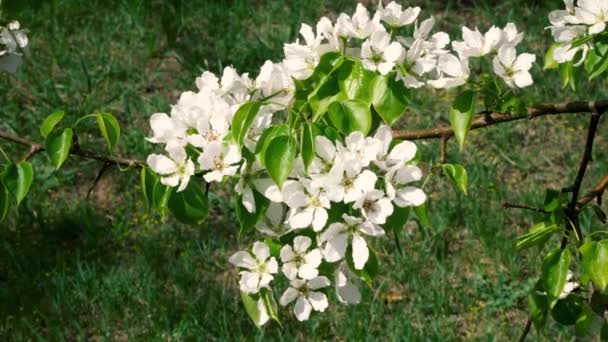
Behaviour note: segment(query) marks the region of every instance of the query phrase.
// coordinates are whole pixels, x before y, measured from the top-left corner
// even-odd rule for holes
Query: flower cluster
[[[262,324],[270,318],[263,295],[271,290],[271,281],[280,273],[290,282],[279,301],[284,307],[295,301],[294,312],[298,320],[306,320],[312,311],[323,311],[328,307],[327,288],[333,283],[338,301],[345,303],[358,303],[361,296],[353,280],[362,277],[374,255],[368,244],[369,237],[384,237],[386,224],[394,214],[404,215],[400,208],[421,206],[426,200],[426,194],[415,184],[422,179],[422,171],[415,165],[416,145],[410,141],[394,142],[390,127],[382,123],[372,125],[372,114],[390,123],[380,112],[387,107],[397,114],[405,112],[398,99],[379,104],[357,98],[348,98],[352,106],[321,119],[331,109],[330,104],[343,106],[341,95],[329,95],[319,100],[321,89],[340,64],[334,65],[332,71],[321,71],[325,56],[334,56],[362,68],[360,75],[372,74],[372,78],[410,88],[430,87],[447,89],[471,83],[469,63],[473,58],[490,57],[494,72],[508,87],[521,88],[533,84],[529,71],[536,56],[524,53],[517,56],[516,48],[524,36],[511,23],[502,28],[492,27],[486,34],[463,27],[463,41],[452,41],[445,32],[431,33],[435,21],[432,17],[419,22],[420,7],[403,8],[394,1],[372,14],[360,3],[352,16],[342,13],[335,22],[325,17],[320,19],[315,29],[305,24],[299,29],[302,39],[284,46],[285,59],[278,64],[267,60],[255,79],[227,66],[220,78],[208,71],[196,79],[197,91],[184,92],[169,113],[153,114],[150,121],[153,133],[147,141],[164,145],[166,154],[151,154],[147,160],[149,167],[160,176],[160,183],[184,191],[194,175],[201,175],[207,183],[236,179],[235,191],[238,195],[239,215],[254,217],[254,225],[268,240],[256,242],[251,250],[238,252],[229,261],[240,269],[240,290],[258,301],[256,324]],[[268,168],[265,151],[270,140],[275,134],[282,134],[284,145],[279,150],[291,159],[275,167],[286,171],[279,179]],[[346,125],[338,115],[348,113],[354,116]],[[278,244],[280,251],[272,252],[268,241]],[[276,125],[278,120],[286,117],[286,125]],[[308,146],[302,137],[307,134],[311,137]],[[384,98],[375,93],[373,101]],[[284,151],[293,147],[293,155]],[[332,101],[323,107],[322,101]]]
[[[551,23],[550,29],[554,39],[558,45],[553,52],[553,59],[558,63],[563,63],[573,61],[577,55],[581,58],[576,61],[575,66],[582,64],[585,60],[588,52],[592,47],[589,39],[587,38],[600,34],[605,31],[608,18],[608,1],[604,0],[578,0],[576,4],[574,0],[564,0],[566,9],[553,11],[549,15],[549,19]]]
[[[5,71],[10,73],[14,73],[22,62],[22,58],[26,50],[28,43],[28,39],[25,30],[21,28],[19,21],[13,21],[5,27],[0,27],[0,71]]]

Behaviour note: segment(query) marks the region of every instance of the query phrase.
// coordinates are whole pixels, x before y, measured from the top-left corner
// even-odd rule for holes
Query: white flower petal
[[[359,235],[353,235],[352,246],[352,253],[353,261],[355,269],[359,270],[363,269],[369,257],[369,251],[365,239]]]
[[[309,319],[310,314],[312,310],[312,307],[308,300],[304,299],[303,297],[299,297],[296,302],[296,303],[294,307],[294,313],[296,317],[299,321],[304,321]]]
[[[243,251],[239,251],[231,256],[228,261],[235,266],[248,269],[254,269],[256,266],[256,262],[254,258],[247,252]]]

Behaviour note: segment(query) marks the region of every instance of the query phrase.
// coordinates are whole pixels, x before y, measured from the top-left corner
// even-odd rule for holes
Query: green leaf
[[[300,154],[301,154],[305,169],[308,170],[308,168],[312,162],[314,158],[315,154],[315,136],[312,127],[307,123],[302,124],[302,133]]]
[[[22,162],[18,164],[8,164],[5,169],[2,175],[2,182],[8,191],[17,203],[18,206],[28,193],[33,181],[33,170],[31,164],[28,162]]]
[[[242,146],[242,142],[255,118],[260,108],[262,103],[258,101],[252,101],[244,104],[240,107],[234,115],[232,120],[231,127],[236,144],[240,147]]]
[[[95,114],[97,123],[101,133],[107,144],[111,153],[112,148],[116,146],[118,142],[120,135],[120,127],[116,119],[112,114],[106,113],[99,113]]]
[[[370,286],[378,272],[378,262],[376,254],[374,250],[368,245],[369,257],[362,270],[357,270],[354,266],[354,262],[352,258],[352,245],[349,244],[346,251],[346,258],[347,264],[352,272],[365,282]]]
[[[550,306],[552,308],[562,291],[566,282],[566,278],[569,265],[570,265],[571,255],[569,250],[557,248],[547,254],[543,262],[541,279],[543,288],[546,290]]]
[[[254,299],[248,294],[244,292],[241,292],[241,299],[249,316],[256,326],[259,326],[259,316],[260,316],[257,305],[257,301]]]
[[[562,88],[566,88],[568,85],[573,91],[577,89],[576,88],[575,80],[574,76],[573,63],[571,60],[570,62],[562,63],[559,65],[559,69],[561,77],[562,84]]]
[[[551,311],[551,314],[554,320],[563,325],[572,325],[576,323],[579,317],[583,311],[583,300],[579,297],[575,295],[571,294],[563,299],[558,300],[555,305]]]
[[[56,132],[49,135],[46,139],[45,146],[46,144],[46,151],[56,169],[59,169],[65,161],[69,155],[70,149],[72,144],[73,134],[72,128],[66,128],[61,132]]]
[[[280,189],[292,170],[295,162],[296,150],[295,142],[289,137],[285,136],[280,136],[273,139],[269,144],[265,152],[264,160],[268,173]]]
[[[590,301],[590,305],[593,311],[599,315],[602,316],[606,310],[607,312],[608,310],[608,293],[602,293],[598,291],[593,291],[593,295],[591,297]]]
[[[59,111],[53,113],[46,118],[43,122],[40,127],[40,133],[45,139],[48,135],[59,122],[64,118],[65,114],[63,111]]]
[[[599,334],[601,330],[604,323],[604,319],[600,316],[594,313],[590,306],[584,303],[582,313],[576,322],[575,328],[575,332],[576,336],[581,337],[585,337],[594,335]]]
[[[347,100],[345,101],[332,103],[329,108],[329,117],[331,122],[338,130],[346,135],[356,131],[359,131],[363,133],[367,136],[371,128],[372,122],[372,118],[371,111],[368,105],[363,102],[356,100]]]
[[[589,81],[590,81],[596,78],[604,73],[608,67],[608,53],[604,53],[599,60],[594,66],[592,70],[588,75],[588,77]]]
[[[405,87],[401,81],[396,80],[393,74],[387,75],[377,75],[372,84],[372,103],[376,111],[387,125],[393,125],[405,112],[410,102],[409,93],[410,95],[409,89]]]
[[[336,70],[341,67],[344,62],[344,58],[341,53],[335,52],[328,52],[321,56],[319,63],[315,68],[312,75],[311,75],[310,79],[319,83],[326,79]]]
[[[239,222],[240,228],[240,233],[246,232],[260,222],[263,218],[271,202],[263,195],[256,190],[252,189],[254,197],[255,203],[255,212],[251,213],[243,206],[242,201],[242,195],[235,195],[235,208]]]
[[[395,205],[394,209],[393,214],[386,219],[386,222],[383,227],[385,231],[397,231],[397,232],[402,230],[404,225],[408,222],[411,212],[411,207],[404,207],[402,208]]]
[[[555,62],[554,56],[554,52],[556,48],[560,46],[560,44],[558,43],[553,43],[550,47],[545,55],[544,61],[544,65],[543,70],[556,69],[559,65],[556,60]]]
[[[596,288],[603,292],[608,292],[608,238],[600,241],[591,241],[587,242],[580,247],[582,269],[581,276],[581,283],[586,284],[590,281],[592,281]]]
[[[600,337],[600,341],[608,341],[608,321],[606,321],[603,326],[601,330]]]
[[[262,289],[261,294],[261,299],[262,299],[268,315],[270,318],[278,323],[281,324],[280,321],[278,314],[278,308],[272,290],[268,289]]]
[[[175,217],[180,221],[187,224],[196,225],[203,223],[208,215],[208,200],[200,184],[191,180],[186,188],[182,192],[173,191],[168,201],[168,207]]]
[[[544,210],[548,212],[552,212],[557,210],[561,208],[563,204],[566,204],[568,200],[567,196],[561,191],[556,190],[552,189],[547,189],[545,193]]]
[[[259,139],[256,145],[256,149],[255,154],[260,156],[259,161],[263,167],[264,165],[264,158],[265,152],[267,148],[270,143],[275,137],[282,136],[289,136],[290,132],[288,125],[279,125],[277,126],[271,126],[265,129]]]
[[[153,188],[153,204],[155,209],[158,210],[161,216],[162,220],[166,220],[167,212],[168,202],[171,195],[173,191],[173,188],[166,186],[162,184],[159,177],[156,181]]]
[[[471,90],[466,90],[457,96],[453,103],[450,113],[450,122],[459,145],[460,150],[462,151],[464,147],[468,133],[470,129],[475,108],[475,93]]]
[[[444,173],[454,186],[466,195],[467,195],[467,187],[468,177],[466,169],[462,165],[456,164],[442,164],[441,166]]]
[[[427,208],[427,204],[426,203],[414,208],[415,213],[418,218],[422,224],[426,226],[430,226],[430,220],[428,214]]]
[[[339,69],[338,76],[339,81],[338,81],[341,91],[345,94],[348,99],[356,99],[368,105],[372,103],[372,84],[375,78],[375,73],[367,70],[363,67],[361,62],[357,61],[348,61]]]
[[[340,90],[337,77],[330,77],[325,81],[309,95],[309,102],[313,113],[312,122],[316,122],[325,114],[332,103],[346,100],[346,95]]]
[[[516,249],[519,251],[535,246],[539,246],[542,248],[551,236],[561,230],[557,225],[550,223],[544,222],[540,222],[531,228],[529,232],[523,235],[516,238]]]
[[[142,195],[144,196],[146,207],[146,211],[154,207],[154,186],[158,180],[158,176],[154,173],[147,167],[142,167],[140,174],[140,183],[142,191]]]
[[[549,302],[547,297],[541,284],[540,279],[535,286],[531,291],[528,296],[528,307],[534,324],[537,330],[541,331],[545,328],[547,320],[549,308]]]
[[[590,205],[590,206],[594,212],[594,213],[599,220],[602,224],[608,224],[608,217],[602,208],[598,205],[594,203]]]
[[[2,222],[5,218],[8,213],[8,211],[10,207],[10,202],[9,193],[8,191],[3,184],[0,183],[0,222]]]

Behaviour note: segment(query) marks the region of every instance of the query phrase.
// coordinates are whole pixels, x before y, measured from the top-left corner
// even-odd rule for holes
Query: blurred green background
[[[186,226],[145,211],[137,172],[113,169],[105,174],[90,196],[86,196],[102,164],[73,157],[56,173],[44,154],[34,157],[35,182],[29,197],[0,224],[0,336],[2,340],[458,340],[513,340],[519,336],[528,318],[526,295],[539,275],[540,251],[514,252],[514,238],[533,225],[535,214],[500,207],[503,201],[541,205],[545,188],[563,188],[573,181],[584,141],[587,118],[571,115],[501,125],[472,133],[465,152],[460,154],[451,140],[447,160],[465,164],[471,184],[469,198],[455,192],[444,179],[434,178],[428,185],[431,226],[422,228],[408,223],[400,237],[404,256],[399,255],[394,240],[385,239],[376,244],[382,273],[371,288],[364,288],[362,304],[351,308],[336,304],[304,323],[298,323],[288,310],[282,310],[283,328],[270,324],[260,331],[253,326],[239,300],[236,273],[226,259],[256,237],[249,236],[239,239],[230,186],[214,189],[210,219],[202,226]],[[152,113],[168,111],[182,91],[194,89],[194,80],[204,69],[218,73],[228,64],[255,76],[264,59],[281,60],[283,43],[295,40],[301,22],[313,24],[323,15],[335,18],[339,12],[353,13],[356,3],[350,0],[194,0],[190,1],[168,0],[3,0],[2,20],[17,19],[29,30],[31,56],[15,77],[0,74],[0,129],[41,142],[37,125],[54,110],[66,110],[68,121],[96,111],[112,112],[119,120],[123,131],[116,154],[142,159],[154,149],[144,139],[149,132],[148,119]],[[551,41],[546,16],[550,10],[564,7],[561,1],[506,0],[502,1],[398,1],[402,4],[422,6],[422,19],[433,13],[438,21],[436,28],[459,38],[461,24],[476,25],[484,32],[493,24],[503,27],[510,20],[527,33],[522,49],[538,55],[533,72],[537,84],[521,95],[525,103],[608,98],[602,81],[590,86],[580,82],[578,92],[560,89],[559,74],[554,70],[542,73],[542,58]],[[446,121],[453,93],[421,90],[415,96],[410,114],[397,126],[407,129],[429,127]],[[585,189],[591,186],[608,167],[608,134],[604,117]],[[105,147],[92,125],[79,135],[83,147],[103,152]],[[439,158],[437,141],[423,141],[418,144],[427,166]],[[551,325],[549,336],[532,335],[530,340],[571,340],[571,331]],[[0,146],[17,160],[27,151],[1,140]],[[583,227],[591,230],[589,213],[583,214]],[[377,1],[364,1],[371,10]]]

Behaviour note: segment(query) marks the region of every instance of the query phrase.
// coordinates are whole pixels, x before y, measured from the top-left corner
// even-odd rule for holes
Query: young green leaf
[[[201,185],[196,182],[192,181],[188,184],[187,188],[180,192],[174,191],[171,195],[168,201],[168,207],[176,218],[183,223],[194,225],[199,225],[204,222],[208,214],[208,200],[203,191]]]
[[[599,316],[593,312],[589,305],[585,303],[583,306],[582,314],[581,314],[576,322],[575,329],[575,335],[578,337],[585,337],[592,336],[598,334],[601,330],[604,323],[603,317]]]
[[[268,316],[273,320],[281,325],[280,320],[278,314],[278,307],[273,294],[272,290],[268,289],[263,289],[261,292],[261,298],[263,302],[267,312]]]
[[[244,292],[241,292],[241,299],[245,307],[246,311],[251,319],[256,325],[257,326],[259,326],[259,321],[260,315],[257,304],[257,301],[252,297],[248,294]]]
[[[258,101],[252,101],[244,104],[240,107],[234,115],[231,126],[233,134],[236,144],[240,147],[243,141],[260,108],[262,103]]]
[[[558,300],[555,305],[551,311],[552,317],[559,323],[563,325],[571,325],[575,324],[577,320],[583,311],[583,300],[578,296],[571,294],[563,299]]]
[[[9,192],[8,191],[3,184],[0,183],[0,222],[2,222],[8,213],[10,206]]]
[[[72,128],[66,128],[61,132],[55,132],[48,135],[45,142],[46,152],[51,160],[56,169],[59,169],[65,161],[69,155],[70,149],[72,144],[73,134]]]
[[[300,147],[300,154],[301,154],[305,169],[308,170],[308,168],[312,162],[314,158],[315,154],[315,136],[312,127],[307,123],[302,124],[302,135]]]
[[[568,62],[559,64],[559,69],[561,77],[562,84],[562,88],[566,88],[568,85],[574,91],[576,90],[576,86],[574,74],[573,63],[572,61]]]
[[[28,193],[33,181],[33,170],[31,164],[28,162],[22,162],[18,164],[8,164],[5,169],[2,175],[2,182],[8,191],[17,203],[18,206]]]
[[[372,122],[372,117],[369,105],[357,100],[347,100],[345,101],[332,103],[329,108],[329,117],[332,124],[341,132],[347,135],[355,131],[359,131],[364,133],[364,136],[368,134],[371,128]]]
[[[46,118],[43,122],[40,127],[40,133],[45,139],[48,135],[58,123],[62,120],[65,115],[66,114],[62,111],[58,111],[53,113]]]
[[[608,292],[608,238],[600,241],[591,241],[587,242],[580,247],[582,269],[581,276],[581,283],[586,284],[591,280],[597,289],[603,292]]]
[[[375,78],[375,73],[369,71],[364,68],[361,62],[357,61],[349,61],[344,63],[344,66],[339,69],[338,78],[338,82],[341,89],[348,99],[355,99],[361,101],[370,106],[372,99],[372,83]]]
[[[154,189],[155,185],[158,181],[158,176],[147,167],[142,167],[140,174],[140,183],[146,206],[146,211],[150,210],[150,208],[154,208]]]
[[[531,228],[529,232],[523,235],[516,238],[516,249],[519,251],[535,246],[539,246],[542,247],[551,236],[561,230],[557,225],[549,223],[543,221],[537,224]]]
[[[546,70],[558,68],[559,64],[555,61],[554,56],[554,52],[556,48],[561,44],[558,43],[553,43],[550,47],[545,55],[544,61],[544,65],[543,70]]]
[[[562,205],[566,204],[568,200],[567,196],[561,191],[556,190],[552,189],[547,189],[545,193],[544,208],[545,211],[550,212],[556,211],[562,207]]]
[[[532,320],[537,330],[541,331],[545,328],[547,320],[549,309],[549,302],[544,290],[541,284],[541,280],[539,280],[534,287],[530,292],[528,296],[528,306]]]
[[[292,170],[295,162],[296,148],[294,141],[286,136],[280,136],[273,139],[269,144],[265,152],[264,158],[264,162],[271,177],[280,189]]]
[[[460,150],[462,151],[464,147],[468,133],[470,129],[475,108],[475,93],[471,90],[466,90],[457,96],[453,103],[450,113],[450,122],[459,145]]]
[[[416,215],[420,221],[424,226],[430,226],[430,220],[428,214],[427,208],[427,204],[426,203],[414,208],[414,211]]]
[[[252,228],[262,220],[271,202],[263,195],[256,190],[252,189],[255,203],[255,210],[252,214],[246,209],[242,203],[242,196],[237,194],[235,197],[235,210],[239,221],[240,229],[241,234],[247,231]]]
[[[463,192],[467,196],[467,187],[468,177],[466,169],[462,165],[456,164],[443,164],[441,165],[443,172],[456,188]]]
[[[116,146],[118,142],[120,135],[120,127],[116,119],[112,114],[106,113],[96,113],[95,116],[98,126],[103,137],[106,141],[106,142],[111,153],[112,148]]]
[[[405,112],[410,102],[409,95],[409,89],[405,87],[401,81],[396,80],[394,75],[388,74],[390,75],[377,75],[372,84],[372,103],[376,111],[387,125],[393,125]]]
[[[557,248],[547,254],[542,265],[542,274],[541,279],[543,288],[546,290],[550,305],[552,307],[562,291],[566,282],[566,278],[569,265],[570,265],[571,255],[569,250]]]
[[[594,66],[592,70],[588,75],[588,77],[589,81],[590,81],[596,78],[604,73],[608,68],[608,53],[604,53],[599,60]]]

